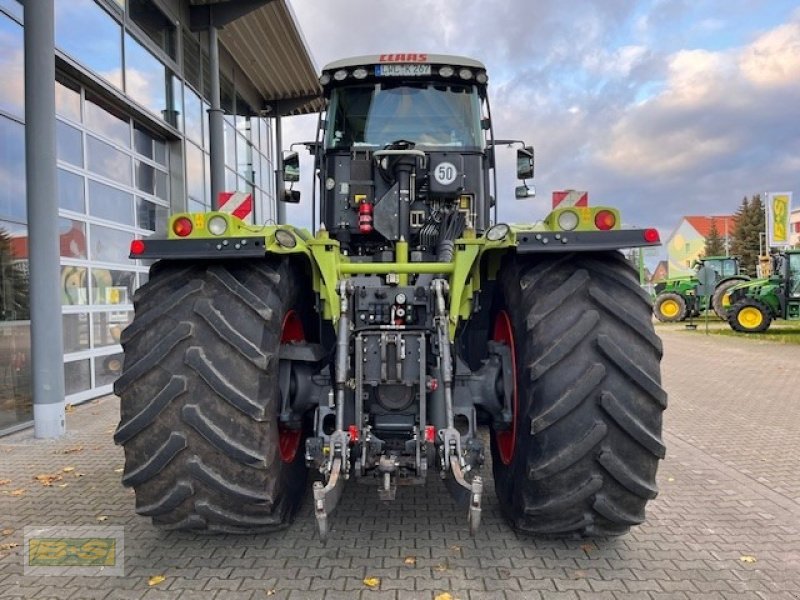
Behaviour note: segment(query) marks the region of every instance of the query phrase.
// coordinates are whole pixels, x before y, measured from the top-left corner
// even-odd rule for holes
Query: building
[[[656,283],[664,280],[668,278],[668,261],[662,259],[657,265],[650,279],[650,283]]]
[[[791,211],[790,218],[790,241],[792,245],[796,247],[800,247],[800,207]]]
[[[219,26],[219,92],[224,113],[224,189],[250,192],[254,199],[254,219],[259,222],[276,219],[276,132],[279,116],[317,111],[320,103],[316,69],[286,0],[231,2],[208,0],[55,0],[57,186],[60,226],[60,275],[66,403],[74,403],[108,393],[121,365],[119,333],[132,319],[132,292],[147,280],[148,264],[127,259],[130,241],[163,231],[169,213],[212,207],[209,112],[213,82],[210,23]],[[4,74],[0,95],[0,432],[31,421],[30,319],[27,295],[28,267],[28,217],[26,207],[24,9],[17,0],[0,0],[0,68]]]
[[[730,239],[733,233],[735,225],[735,217],[731,214],[721,216],[684,216],[667,241],[668,263],[668,271],[669,277],[691,274],[694,270],[692,266],[695,260],[702,255],[706,239],[712,228],[712,222],[716,225],[717,231],[723,239],[726,248],[730,248]]]

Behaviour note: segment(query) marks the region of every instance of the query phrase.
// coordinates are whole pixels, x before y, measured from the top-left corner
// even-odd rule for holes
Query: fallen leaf
[[[103,515],[101,515],[97,517],[96,518],[97,521],[103,522],[108,520],[108,516]]]
[[[64,450],[63,449],[63,454],[74,454],[79,453],[83,451],[83,446],[76,446],[74,447],[68,448]]]
[[[12,482],[11,481],[10,479],[9,479],[0,479],[0,485],[6,485]]]
[[[122,473],[124,470],[124,468],[121,467],[119,468],[114,469],[115,474],[116,473]]]
[[[1,530],[0,533],[0,535],[4,536],[8,536],[14,533],[14,530],[9,528]]]
[[[404,564],[408,566],[415,566],[417,561],[416,557],[412,556],[407,556],[404,560]]]
[[[151,576],[148,580],[148,585],[151,586],[155,586],[165,581],[166,577],[162,575],[153,575],[155,576]]]
[[[75,469],[74,467],[70,466],[66,467],[65,467],[61,470],[65,473],[69,473],[74,471]]]
[[[748,564],[752,564],[756,562],[757,562],[757,560],[755,556],[749,555],[743,555],[738,559],[742,562]]]
[[[272,596],[276,594],[276,590],[274,589],[270,589],[266,590],[266,595],[268,596]]]
[[[47,487],[52,486],[54,482],[63,480],[62,475],[58,474],[52,474],[54,475],[46,474],[39,474],[34,477],[35,480],[39,481],[42,485]]]
[[[667,481],[669,482],[673,482],[675,481],[674,477],[668,477]]]
[[[457,545],[452,545],[451,544],[450,549],[452,552],[459,552],[461,551],[461,547]]]
[[[75,408],[74,405],[70,404],[66,404],[65,407],[65,412],[68,413],[74,412]]]
[[[587,573],[581,570],[577,570],[573,572],[573,579],[583,579],[587,577]]]
[[[11,496],[15,496],[17,497],[21,496],[26,492],[26,488],[20,488],[18,489],[12,490],[10,493]]]
[[[68,486],[70,484],[66,483],[62,483],[64,484],[58,484],[58,487],[63,488]]]
[[[448,570],[448,566],[445,564],[441,564],[441,563],[432,568],[434,569],[433,570],[437,572],[443,572]]]
[[[75,472],[74,475],[76,477],[83,477],[84,475],[84,474],[79,472]]]
[[[444,592],[439,594],[435,595],[434,600],[457,600],[448,592]]]
[[[381,581],[380,578],[374,577],[367,577],[362,580],[364,585],[371,589],[377,589],[380,585]]]
[[[19,543],[15,543],[11,542],[13,543],[0,544],[0,550],[9,550],[15,548],[19,546]]]
[[[584,552],[588,554],[596,549],[596,548],[593,544],[589,543],[585,543],[580,546],[580,547]]]

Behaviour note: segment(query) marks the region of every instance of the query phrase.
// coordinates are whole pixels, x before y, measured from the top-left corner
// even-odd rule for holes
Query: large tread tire
[[[114,388],[121,399],[121,419],[114,439],[125,448],[124,484],[135,489],[137,513],[151,517],[157,526],[167,529],[189,529],[201,532],[253,533],[280,529],[290,523],[302,498],[307,477],[302,448],[289,463],[281,459],[277,416],[279,412],[278,355],[284,314],[304,302],[305,287],[287,260],[273,260],[218,262],[196,265],[161,262],[153,266],[149,281],[134,294],[135,318],[120,338],[125,353],[123,371]]]
[[[561,537],[585,537],[617,535],[644,521],[646,502],[657,495],[655,477],[659,460],[665,456],[665,446],[661,439],[662,415],[668,399],[660,383],[661,342],[653,329],[650,297],[638,286],[636,273],[620,253],[613,252],[511,260],[500,273],[501,295],[495,309],[506,311],[513,324],[517,371],[516,439],[513,455],[506,465],[501,459],[493,431],[492,452],[496,491],[501,508],[513,528],[522,533]]]
[[[772,316],[771,311],[768,306],[757,300],[750,298],[745,298],[734,305],[728,312],[728,321],[731,327],[736,331],[744,333],[761,333],[767,330],[771,324]],[[757,313],[760,315],[760,319],[753,320],[750,316]]]
[[[712,306],[714,311],[719,318],[723,320],[727,320],[728,312],[731,307],[726,307],[724,304],[725,294],[733,287],[747,281],[745,278],[733,278],[720,283],[715,290],[712,299]]]
[[[679,322],[685,320],[689,312],[684,298],[679,294],[671,292],[665,292],[656,297],[653,308],[653,313],[658,320],[662,322]],[[673,303],[677,305],[677,311],[665,313],[662,307],[673,305],[669,303]],[[700,313],[694,310],[692,312]]]

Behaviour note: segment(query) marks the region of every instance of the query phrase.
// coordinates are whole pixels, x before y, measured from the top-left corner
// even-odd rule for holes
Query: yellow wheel
[[[728,314],[728,319],[729,323],[734,330],[747,333],[756,333],[765,331],[769,328],[772,318],[771,312],[769,307],[754,299],[749,298],[739,302],[732,307]]]
[[[680,309],[678,303],[674,300],[670,299],[661,304],[661,311],[663,315],[669,318],[673,318],[679,313]]]
[[[680,321],[686,318],[687,308],[684,298],[678,294],[670,292],[660,294],[656,299],[654,306],[654,315],[659,321],[666,322],[675,322]]]
[[[737,316],[737,320],[742,327],[748,329],[756,329],[763,323],[764,319],[762,313],[757,307],[748,306],[740,310]]]

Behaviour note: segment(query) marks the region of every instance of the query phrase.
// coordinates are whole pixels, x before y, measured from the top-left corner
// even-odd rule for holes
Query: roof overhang
[[[191,30],[202,30],[212,26],[220,27],[219,36],[220,42],[251,81],[264,100],[263,108],[269,116],[317,113],[323,106],[322,92],[316,67],[293,12],[286,0],[190,0]]]

